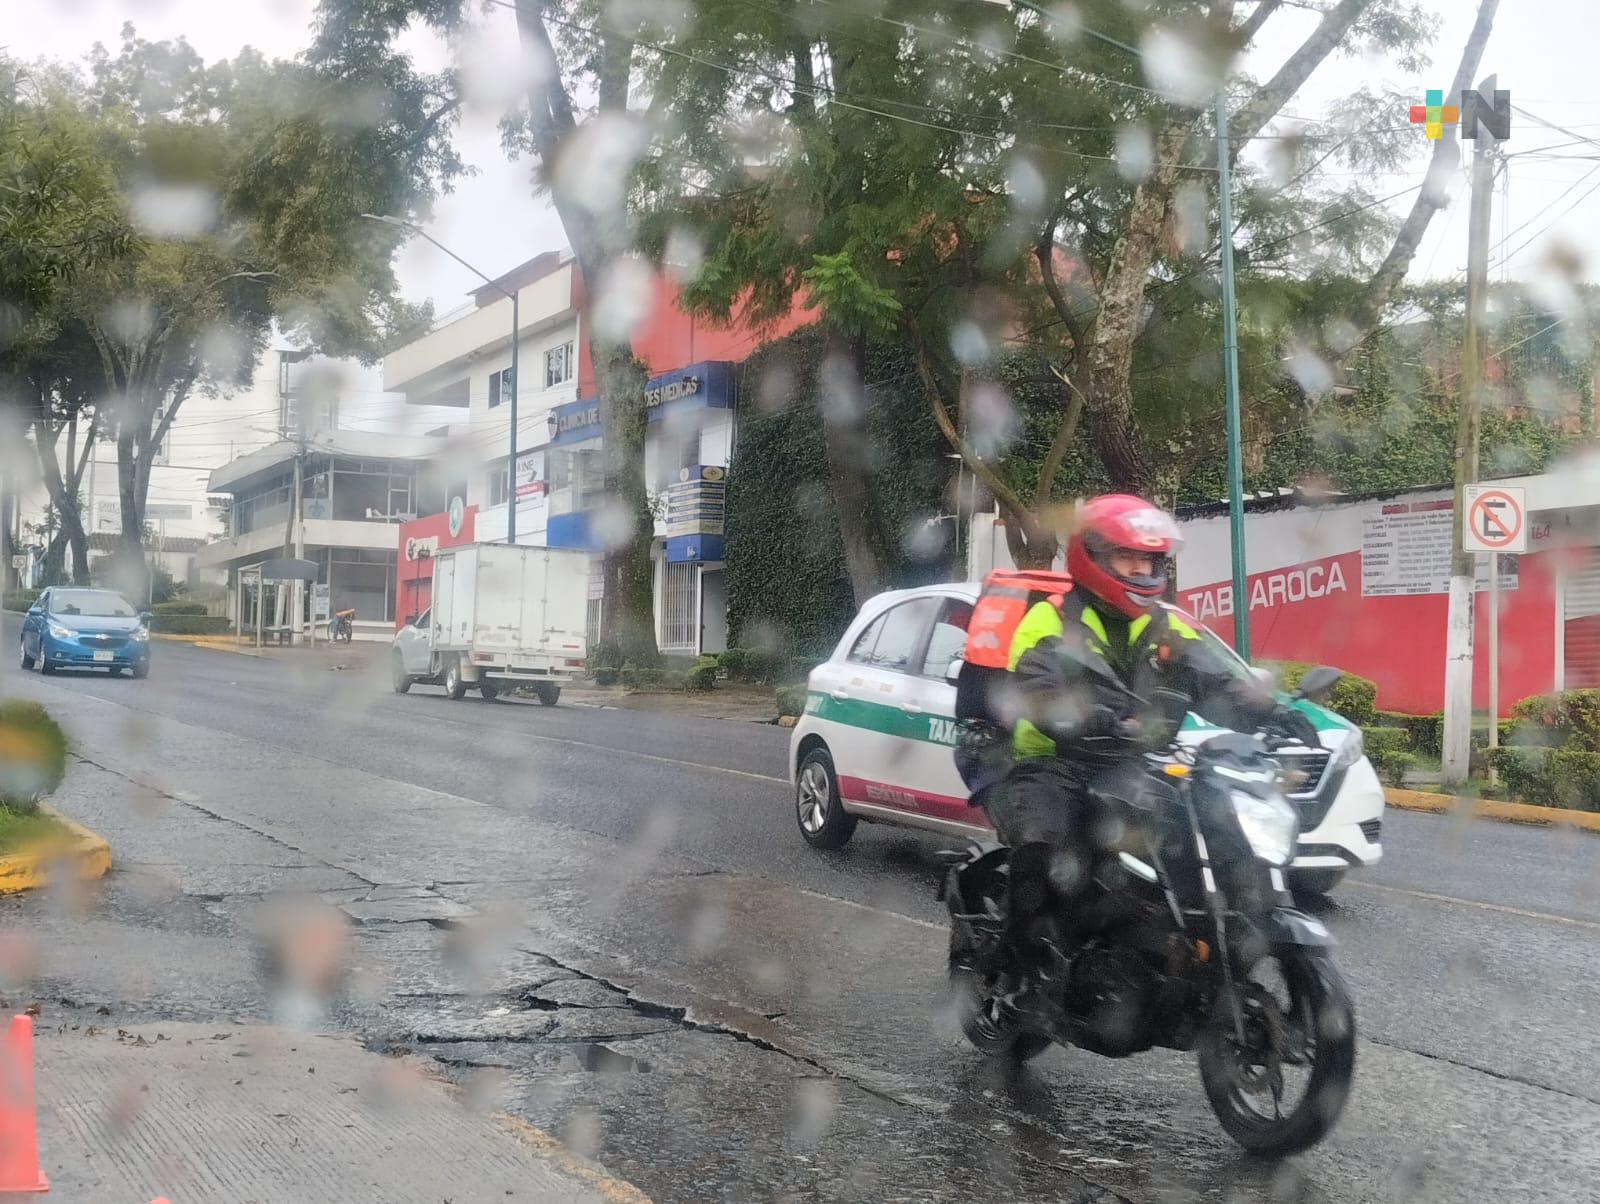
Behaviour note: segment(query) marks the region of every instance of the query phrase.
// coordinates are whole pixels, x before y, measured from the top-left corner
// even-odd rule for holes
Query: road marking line
[[[789,785],[788,778],[650,754],[630,749],[568,738],[546,735],[493,725],[488,725],[503,731],[513,731],[530,740],[600,751],[654,762],[730,775],[760,781]],[[432,721],[483,730],[483,726],[465,721],[435,716]],[[380,708],[389,713],[400,714],[405,712],[395,707]]]
[[[1600,922],[1574,918],[1557,914],[1462,898],[1438,893],[1408,889],[1351,878],[1346,885],[1386,893],[1402,895],[1434,902],[1460,905],[1503,914],[1514,915],[1523,918],[1553,922],[1565,925],[1600,931]]]

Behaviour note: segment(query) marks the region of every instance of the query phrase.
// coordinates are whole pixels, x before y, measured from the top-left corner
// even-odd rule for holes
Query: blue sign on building
[[[658,422],[668,412],[697,408],[733,408],[734,400],[732,363],[724,361],[708,361],[690,365],[652,378],[646,383],[646,410],[648,423]],[[550,442],[552,446],[562,446],[600,438],[602,432],[598,398],[587,398],[557,406],[551,411],[554,428]]]

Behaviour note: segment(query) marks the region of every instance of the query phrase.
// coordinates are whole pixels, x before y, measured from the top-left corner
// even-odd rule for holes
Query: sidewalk
[[[233,1025],[161,1023],[121,1030],[40,1027],[35,1043],[41,1160],[55,1199],[90,1204],[140,1204],[162,1195],[179,1204],[336,1204],[364,1200],[412,1204],[525,1201],[646,1204],[638,1190],[582,1163],[543,1132],[506,1118],[473,1111],[425,1071],[423,1061],[372,1054],[348,1037]]]

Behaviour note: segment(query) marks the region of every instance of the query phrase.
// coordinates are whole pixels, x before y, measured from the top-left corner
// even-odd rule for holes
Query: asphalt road
[[[783,776],[787,732],[763,725],[518,702],[450,701],[426,686],[398,697],[369,669],[338,669],[338,653],[262,660],[162,643],[149,681],[23,674],[7,664],[0,692],[41,698],[69,724],[84,758],[60,804],[112,838],[120,870],[89,900],[11,900],[0,917],[38,942],[35,988],[145,1018],[260,1014],[283,1006],[254,953],[263,902],[295,890],[338,904],[357,924],[353,955],[371,988],[340,990],[321,1020],[432,1053],[464,1080],[492,1073],[508,1108],[558,1133],[659,1199],[764,1198],[1257,1200],[1600,1199],[1600,1044],[1593,1035],[1600,946],[1600,842],[1588,836],[1391,812],[1383,865],[1348,883],[1322,913],[1343,944],[1337,957],[1356,995],[1361,1036],[1356,1093],[1338,1130],[1320,1149],[1277,1168],[1240,1158],[1210,1117],[1189,1057],[1157,1052],[1117,1062],[1060,1050],[1008,1079],[955,1038],[938,1010],[943,940],[931,838],[864,825],[846,850],[821,856],[799,841]],[[464,990],[451,927],[469,909],[498,918],[485,980]]]

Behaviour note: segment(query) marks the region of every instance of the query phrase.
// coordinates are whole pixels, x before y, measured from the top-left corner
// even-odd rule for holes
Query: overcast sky
[[[8,17],[0,42],[17,57],[81,58],[96,40],[115,46],[123,20],[133,20],[142,36],[153,40],[184,35],[208,60],[234,56],[246,42],[272,56],[292,56],[305,45],[315,0],[0,0]],[[1522,109],[1573,131],[1563,135],[1516,113],[1509,150],[1515,153],[1600,135],[1600,100],[1592,89],[1593,41],[1585,32],[1595,15],[1592,0],[1511,0],[1502,4],[1483,63]],[[498,144],[497,113],[481,109],[470,114],[459,131],[458,148],[479,174],[460,181],[454,194],[441,199],[429,232],[485,271],[496,274],[544,249],[565,244],[560,225],[546,201],[532,197],[528,160],[509,162]],[[1536,273],[1555,240],[1582,252],[1586,279],[1600,277],[1600,237],[1593,232],[1600,205],[1600,142],[1561,147],[1557,154],[1597,158],[1512,158],[1508,204],[1502,209],[1498,193],[1492,234],[1497,243],[1506,228],[1512,275]],[[1433,67],[1414,79],[1391,62],[1358,56],[1331,60],[1289,106],[1300,117],[1326,118],[1328,104],[1359,80],[1413,91],[1419,104],[1427,87],[1447,88],[1477,6],[1472,0],[1423,0],[1439,17]],[[509,74],[517,36],[511,11],[498,8],[476,18],[481,32],[470,44],[453,49],[427,33],[408,34],[407,47],[425,67],[443,65],[457,55],[483,79]],[[419,241],[404,251],[398,266],[403,289],[411,298],[432,297],[440,312],[457,306],[475,282],[469,273]],[[1433,221],[1412,275],[1444,277],[1465,267],[1466,231],[1464,188],[1457,203]],[[1258,77],[1268,75],[1314,20],[1313,14],[1288,10],[1272,19],[1249,67]],[[1414,170],[1371,182],[1382,196],[1420,181],[1427,146],[1420,131]],[[1394,203],[1398,211],[1409,205],[1408,196]]]

